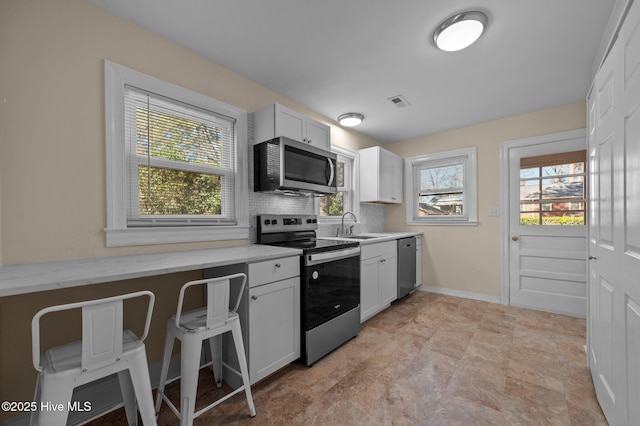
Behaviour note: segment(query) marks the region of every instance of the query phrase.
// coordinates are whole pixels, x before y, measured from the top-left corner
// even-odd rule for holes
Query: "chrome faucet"
[[[357,223],[357,219],[354,213],[353,213],[349,211],[343,214],[341,220],[341,225],[339,229],[337,231],[338,236],[344,235],[346,234],[344,226],[344,220],[345,216],[349,214],[353,217],[355,223],[356,221]],[[350,227],[350,233],[348,234],[352,235],[353,226]]]

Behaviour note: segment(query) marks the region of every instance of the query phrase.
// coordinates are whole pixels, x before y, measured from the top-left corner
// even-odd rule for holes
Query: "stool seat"
[[[207,313],[206,309],[198,309],[185,312],[181,315],[180,327],[191,332],[203,331],[203,330],[207,329],[206,319],[207,321]],[[229,312],[227,321],[231,321],[238,317],[237,313]],[[212,330],[218,327],[222,327],[226,324],[223,323],[212,327],[211,330]],[[175,314],[168,321],[175,324]]]
[[[82,341],[77,341],[47,350],[42,357],[42,365],[43,373],[48,374],[78,374],[82,372]],[[123,330],[123,355],[131,354],[134,350],[145,351],[145,346],[131,330]]]

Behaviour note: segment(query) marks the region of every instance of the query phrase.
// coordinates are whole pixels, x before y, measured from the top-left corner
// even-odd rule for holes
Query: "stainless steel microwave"
[[[319,194],[333,194],[337,192],[336,175],[336,154],[286,137],[279,137],[274,139],[254,145],[254,191],[259,192],[267,191],[272,192],[289,192]]]

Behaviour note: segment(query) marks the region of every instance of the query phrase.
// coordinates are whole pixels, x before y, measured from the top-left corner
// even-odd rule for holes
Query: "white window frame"
[[[358,218],[360,214],[357,186],[358,185],[357,178],[357,152],[349,149],[338,146],[331,146],[331,152],[351,160],[350,175],[351,188],[348,191],[350,195],[350,206],[344,205],[345,212],[350,211]],[[320,204],[318,199],[315,200],[315,209],[320,223],[336,224],[342,222],[342,217],[334,216],[320,216]],[[346,223],[355,223],[352,216],[348,215],[344,221]],[[338,188],[339,192],[342,188]]]
[[[107,226],[105,230],[108,247],[211,241],[220,240],[245,239],[249,238],[247,151],[247,112],[209,97],[109,61],[104,61],[105,74],[106,148],[107,167],[106,172],[107,196]],[[127,222],[129,169],[127,163],[127,149],[125,137],[124,114],[124,97],[125,85],[136,87],[168,98],[234,118],[236,122],[235,134],[236,140],[235,209],[236,225],[179,226],[173,227],[128,227]]]
[[[477,225],[477,150],[475,146],[443,152],[406,158],[405,163],[406,203],[406,224],[411,225]],[[464,203],[463,211],[466,214],[459,216],[418,216],[418,198],[419,184],[416,171],[418,167],[434,167],[461,163],[464,167],[464,181],[463,185]]]

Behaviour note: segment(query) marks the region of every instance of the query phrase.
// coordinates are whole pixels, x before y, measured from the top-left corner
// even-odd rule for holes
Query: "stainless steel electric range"
[[[259,244],[275,245],[302,249],[301,266],[301,323],[302,360],[309,367],[327,354],[357,335],[360,329],[360,249],[357,242],[332,241],[316,239],[317,215],[297,215],[258,215],[257,220],[257,240]]]

